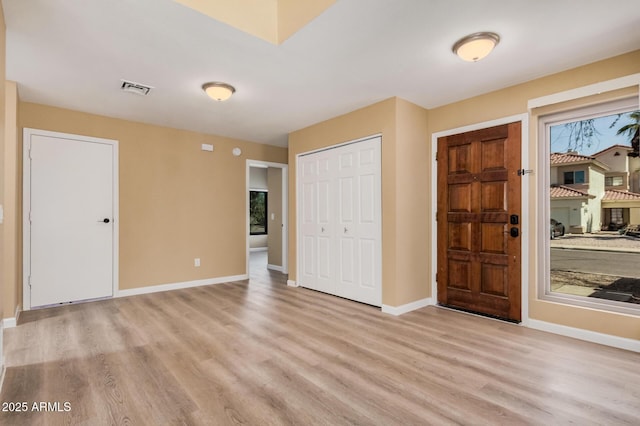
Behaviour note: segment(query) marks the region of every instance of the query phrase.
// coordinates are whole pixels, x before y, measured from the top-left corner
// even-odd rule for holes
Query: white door
[[[298,164],[299,187],[300,253],[300,270],[298,280],[301,286],[317,290],[377,306],[381,306],[381,248],[380,137],[300,156]]]
[[[333,207],[334,188],[333,176],[335,172],[330,156],[325,151],[316,155],[304,157],[299,164],[299,172],[301,188],[300,202],[303,207],[300,218],[301,224],[301,256],[300,275],[305,287],[327,292],[333,292],[335,285],[333,280],[335,264],[333,259],[334,245]]]
[[[32,307],[113,296],[114,232],[114,145],[48,133],[41,134],[25,132],[25,161],[29,161],[30,174],[25,192],[29,197],[27,204],[30,209],[29,249],[29,259],[30,307]]]
[[[381,210],[380,183],[380,139],[376,138],[338,148],[337,156],[338,174],[338,200],[337,204],[338,216],[337,236],[338,240],[338,258],[337,295],[350,299],[374,305],[381,306],[381,287],[380,266],[381,261],[380,214]]]

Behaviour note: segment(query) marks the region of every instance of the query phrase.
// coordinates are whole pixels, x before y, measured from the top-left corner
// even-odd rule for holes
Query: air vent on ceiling
[[[130,81],[125,80],[121,80],[122,82],[121,88],[123,91],[133,93],[144,96],[149,94],[150,91],[153,87]]]

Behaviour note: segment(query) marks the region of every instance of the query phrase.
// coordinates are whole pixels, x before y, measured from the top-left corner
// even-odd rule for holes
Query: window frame
[[[548,226],[550,219],[550,158],[550,127],[577,121],[631,111],[638,109],[640,101],[637,95],[615,100],[604,101],[584,106],[577,106],[561,111],[542,114],[538,117],[538,128],[539,160],[543,172],[539,174],[539,179],[542,210],[539,217],[538,237],[543,243],[539,245],[540,269],[542,279],[538,280],[537,289],[537,295],[540,300],[631,315],[640,316],[640,305],[631,303],[566,294],[551,291],[550,265],[551,261],[549,231]]]
[[[615,187],[624,186],[624,180],[623,176],[605,176],[605,187]],[[620,183],[616,184],[613,180],[619,179]],[[610,183],[606,183],[609,179]]]
[[[587,184],[585,176],[587,176],[586,175],[584,170],[576,170],[574,171],[569,171],[563,172],[564,174],[564,185],[578,185]],[[577,172],[582,174],[582,181],[580,182],[577,181],[576,176]],[[569,184],[567,181],[567,175],[571,173],[571,180],[572,180]]]

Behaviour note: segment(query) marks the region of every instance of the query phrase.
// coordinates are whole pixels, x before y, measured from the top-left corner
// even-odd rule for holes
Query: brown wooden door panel
[[[511,236],[510,231],[514,226],[520,234],[521,223],[510,224],[511,215],[521,216],[521,183],[517,173],[520,168],[521,142],[521,131],[520,122],[445,137],[438,139],[438,303],[517,321],[521,321],[520,237]]]

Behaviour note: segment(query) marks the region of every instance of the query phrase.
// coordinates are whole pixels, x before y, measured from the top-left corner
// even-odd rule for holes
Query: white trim
[[[19,305],[17,305],[15,310],[14,317],[10,318],[6,318],[2,320],[2,325],[3,329],[16,327],[18,322],[21,311]]]
[[[1,368],[0,375],[0,392],[4,389],[2,389],[3,387],[6,370],[4,363],[5,362],[3,362],[0,367]]]
[[[640,101],[633,97],[608,101],[604,101],[595,105],[577,106],[568,110],[537,117],[539,143],[537,149],[538,163],[547,165],[537,178],[542,197],[538,216],[538,239],[543,242],[538,247],[538,274],[539,278],[536,290],[537,297],[542,301],[559,303],[574,307],[605,310],[612,313],[632,315],[638,316],[640,312],[638,305],[629,303],[560,293],[551,291],[550,282],[550,241],[548,237],[548,226],[550,218],[551,204],[548,189],[550,185],[550,173],[549,160],[551,152],[550,145],[550,131],[551,127],[569,122],[610,115],[625,112],[638,107]]]
[[[245,177],[246,189],[245,210],[246,236],[246,274],[249,275],[250,268],[249,255],[252,250],[250,246],[249,211],[250,171],[250,167],[266,168],[270,167],[279,168],[282,170],[282,235],[282,273],[288,273],[288,231],[289,227],[288,220],[288,165],[283,163],[279,163],[256,160],[246,159],[245,168],[246,166]]]
[[[287,280],[287,286],[292,287],[299,287],[299,286],[296,281],[292,280]]]
[[[383,304],[381,310],[384,313],[396,316],[400,316],[401,315],[430,305],[434,305],[434,298],[431,297],[422,299],[402,305],[398,306],[392,306]]]
[[[527,106],[529,110],[540,107],[558,103],[577,99],[588,96],[596,95],[604,92],[616,90],[637,85],[640,86],[640,73],[630,75],[589,85],[528,100]]]
[[[566,326],[534,319],[530,319],[528,326],[533,329],[539,330],[569,337],[618,348],[636,352],[640,352],[640,340],[620,337],[602,333]]]
[[[2,321],[2,327],[5,329],[9,328],[13,328],[17,326],[17,319],[16,317],[13,317],[9,318],[4,318]]]
[[[112,151],[113,206],[112,221],[113,225],[112,272],[112,297],[118,292],[119,282],[119,164],[118,141],[110,139],[48,131],[30,128],[23,128],[23,210],[22,214],[23,236],[23,278],[22,288],[23,304],[22,309],[26,311],[31,309],[31,298],[29,280],[31,265],[30,247],[31,237],[30,233],[31,229],[29,219],[31,195],[31,163],[29,159],[29,153],[31,146],[31,135],[37,135],[111,145]]]
[[[437,223],[436,219],[437,211],[437,163],[436,159],[438,138],[515,122],[521,122],[521,168],[530,169],[531,165],[528,153],[529,141],[529,113],[523,113],[497,119],[433,133],[431,142],[432,152],[432,168],[431,185],[432,221],[431,264],[433,273],[432,282],[432,298],[437,304],[437,283],[434,278],[437,271]],[[527,325],[529,320],[529,270],[530,266],[529,259],[531,255],[530,250],[532,240],[528,230],[530,229],[529,204],[528,194],[530,190],[529,183],[529,174],[522,177],[521,196],[521,224],[525,224],[521,228],[521,325]]]
[[[268,251],[268,247],[253,247],[255,248],[250,248],[250,252],[259,252]]]
[[[229,283],[248,279],[248,275],[243,275],[229,276],[190,281],[149,286],[130,289],[120,290],[116,293],[115,297],[124,297],[168,291],[203,286],[218,284]]]
[[[283,267],[279,265],[277,265],[267,264],[267,269],[272,270],[279,272],[283,272]]]

